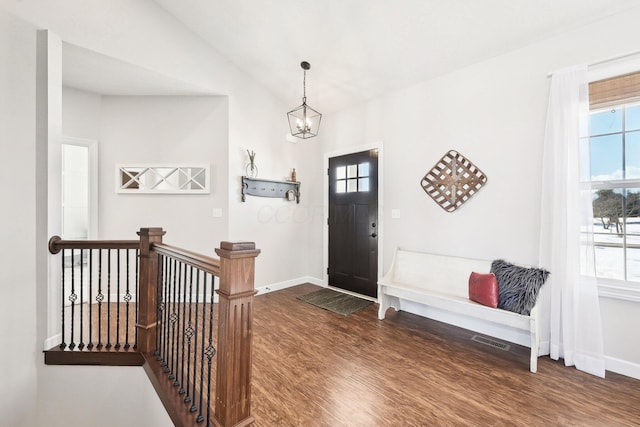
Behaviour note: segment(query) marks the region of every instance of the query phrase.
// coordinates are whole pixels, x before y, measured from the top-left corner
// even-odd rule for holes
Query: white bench
[[[473,317],[528,332],[531,344],[530,371],[535,373],[537,369],[537,360],[539,352],[539,338],[537,317],[539,312],[538,301],[528,316],[497,308],[488,307],[468,299],[468,284],[470,272],[486,273],[490,271],[491,261],[431,254],[402,250],[398,248],[395,252],[393,261],[388,272],[378,283],[379,320],[383,320],[390,306],[400,311],[400,300],[412,301],[461,315]]]

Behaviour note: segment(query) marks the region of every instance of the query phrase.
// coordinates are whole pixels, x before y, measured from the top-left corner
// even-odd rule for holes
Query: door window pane
[[[368,192],[369,190],[369,178],[359,178],[358,189],[358,191],[363,192]]]
[[[362,162],[359,166],[358,175],[360,177],[368,177],[369,175],[369,163],[367,162],[363,163]]]
[[[370,192],[370,184],[369,177],[371,173],[371,169],[370,162],[364,161],[365,162],[350,165],[335,167],[336,181],[336,193],[341,193]]]

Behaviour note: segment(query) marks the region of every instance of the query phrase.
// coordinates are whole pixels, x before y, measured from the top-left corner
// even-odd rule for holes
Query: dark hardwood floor
[[[529,349],[514,344],[508,352],[469,340],[475,333],[407,313],[390,310],[385,321],[377,321],[377,305],[372,305],[350,316],[337,315],[297,300],[295,296],[315,290],[316,286],[306,284],[256,297],[254,305],[253,400],[252,410],[258,426],[439,426],[443,425],[500,426],[540,426],[545,425],[592,426],[640,426],[640,381],[608,372],[606,379],[597,378],[545,357],[539,359],[537,374],[529,373]]]

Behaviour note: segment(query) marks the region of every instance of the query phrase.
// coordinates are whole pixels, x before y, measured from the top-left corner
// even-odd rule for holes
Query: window
[[[640,283],[640,98],[640,91],[633,89],[635,84],[640,89],[640,73],[592,83],[590,85],[590,98],[591,110],[589,128],[589,140],[590,160],[589,169],[583,168],[583,180],[591,182],[593,193],[594,235],[596,271],[598,277],[607,281],[620,281]]]
[[[136,165],[116,165],[116,192],[121,193],[160,193],[183,194],[209,194],[209,165],[176,165],[138,164]]]
[[[336,167],[336,193],[365,192],[369,191],[369,162],[362,162],[364,163]]]

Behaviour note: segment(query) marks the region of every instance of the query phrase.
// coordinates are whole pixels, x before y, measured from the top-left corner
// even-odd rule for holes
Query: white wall
[[[5,6],[14,13],[41,27],[53,30],[66,42],[80,46],[205,89],[211,93],[219,93],[228,96],[229,102],[228,142],[229,208],[224,217],[229,220],[229,238],[233,240],[253,240],[262,251],[257,260],[256,273],[256,286],[270,285],[305,275],[310,257],[306,237],[309,224],[287,219],[283,222],[263,221],[257,212],[282,207],[281,201],[270,199],[256,199],[241,205],[240,198],[240,176],[244,174],[247,149],[255,149],[261,177],[267,179],[283,179],[297,162],[308,162],[309,145],[293,145],[284,141],[288,128],[285,114],[292,106],[285,105],[244,73],[237,69],[170,15],[152,2],[115,1],[94,3],[90,6],[79,0],[10,2]],[[303,180],[303,200],[307,203],[306,183],[310,168],[300,167],[299,180]],[[289,261],[282,263],[280,256],[286,253]],[[211,247],[217,245],[219,239],[212,239]],[[195,241],[194,246],[201,247],[202,243]],[[169,242],[172,235],[166,235]]]
[[[102,103],[99,142],[100,175],[99,190],[99,205],[100,209],[99,232],[101,238],[135,238],[135,232],[142,226],[161,226],[167,231],[165,242],[214,256],[214,249],[227,235],[227,156],[228,122],[227,99],[223,97],[153,97],[105,96]],[[204,163],[210,165],[210,194],[119,194],[115,192],[115,165],[130,163]],[[223,218],[213,218],[214,207],[223,209]]]
[[[384,270],[388,270],[393,248],[397,246],[424,251],[490,259],[501,257],[517,263],[537,264],[538,257],[541,163],[550,71],[581,62],[589,62],[640,49],[638,20],[640,16],[640,7],[528,47],[442,76],[415,86],[391,93],[361,106],[326,117],[323,121],[324,131],[321,136],[324,152],[384,140],[384,232]],[[488,177],[488,184],[456,212],[448,213],[435,204],[420,186],[421,179],[443,154],[451,149],[457,150],[474,162]],[[640,323],[640,304],[602,298],[606,356],[624,361],[640,377],[640,344],[636,338]],[[390,219],[391,209],[400,209],[402,219]],[[316,170],[318,180],[324,171]]]
[[[273,206],[294,209],[293,204],[273,199],[256,199],[241,205],[239,177],[243,174],[247,148],[256,150],[262,178],[283,179],[294,166],[303,185],[303,201],[306,196],[304,182],[309,176],[309,146],[285,143],[287,106],[221,57],[194,34],[152,2],[120,0],[88,4],[78,0],[57,1],[3,2],[4,9],[30,23],[26,25],[2,12],[2,63],[8,65],[1,70],[3,119],[11,117],[4,141],[11,141],[12,155],[3,157],[4,173],[10,174],[2,183],[15,182],[15,176],[28,173],[27,180],[18,188],[7,188],[5,200],[26,210],[6,214],[12,230],[4,230],[12,251],[2,258],[12,266],[1,270],[10,276],[1,282],[19,285],[19,292],[11,294],[11,304],[5,312],[12,321],[3,322],[2,337],[20,347],[7,362],[11,368],[11,396],[3,399],[3,421],[18,425],[23,414],[32,413],[37,377],[39,410],[51,415],[50,408],[74,405],[89,413],[100,412],[100,404],[88,393],[74,393],[75,401],[71,402],[66,394],[57,392],[59,369],[42,366],[41,344],[46,336],[46,261],[42,280],[35,280],[34,252],[40,260],[47,260],[46,236],[56,231],[56,207],[47,206],[47,201],[60,199],[54,194],[47,198],[46,166],[39,172],[35,162],[35,27],[49,29],[54,38],[87,48],[228,97],[226,147],[228,151],[218,169],[217,158],[214,170],[232,178],[215,181],[212,196],[198,199],[192,216],[184,219],[174,214],[176,205],[163,196],[129,199],[115,195],[113,171],[116,161],[149,161],[149,147],[158,160],[182,161],[171,128],[166,135],[161,132],[167,110],[181,115],[188,110],[182,103],[164,104],[158,99],[119,97],[96,97],[67,90],[64,96],[67,112],[62,112],[61,85],[48,85],[61,106],[44,111],[57,119],[45,127],[44,160],[48,141],[56,151],[59,142],[54,127],[64,121],[64,134],[100,140],[101,176],[101,237],[128,238],[141,224],[162,226],[169,230],[166,241],[210,254],[222,237],[211,214],[212,207],[229,205],[222,221],[230,221],[228,238],[254,240],[263,252],[257,266],[256,282],[258,286],[281,282],[306,275],[309,262],[307,239],[309,223],[289,218],[275,222],[261,219],[256,212]],[[199,156],[212,157],[202,142],[205,134],[214,148],[222,128],[208,125],[223,115],[199,115],[203,110],[196,108],[198,114],[181,116],[182,131],[192,130],[196,135],[182,133],[180,142]],[[85,375],[102,378],[95,381],[108,391],[119,375],[88,367]],[[42,237],[35,241],[36,211],[49,225],[40,224]],[[14,331],[7,328],[19,319],[22,332],[16,341]],[[44,291],[36,304],[34,283],[38,281]],[[43,326],[37,334],[28,332],[36,322]],[[55,173],[59,162],[54,158],[48,173]],[[36,191],[35,176],[40,176],[42,188]],[[145,215],[130,213],[140,211],[141,205],[149,209]],[[60,82],[60,69],[54,67],[55,78]],[[224,194],[227,199],[219,202],[211,199]],[[59,57],[48,57],[57,66],[61,62]],[[123,397],[135,400],[135,394],[125,392]],[[105,208],[103,204],[116,204],[120,209]],[[165,215],[154,216],[159,209],[168,211]],[[25,302],[23,306],[12,302],[15,298]],[[70,111],[74,109],[87,109],[81,113]],[[81,382],[75,374],[72,382]]]
[[[35,116],[36,35],[34,27],[10,16],[0,9],[0,73],[0,158],[0,184],[2,199],[0,237],[4,243],[0,249],[0,339],[7,346],[0,357],[4,372],[5,387],[0,392],[0,410],[3,425],[20,426],[29,426],[28,415],[34,413],[36,388],[36,365],[41,356],[36,345],[36,265],[35,256],[36,234],[36,171]]]
[[[80,90],[68,87],[63,87],[62,94],[62,134],[65,136],[95,140],[100,140],[100,132],[102,116],[101,112],[102,108],[102,96],[99,94]]]
[[[151,427],[171,427],[173,424],[142,367],[114,367],[70,366],[48,366],[39,375],[39,392],[42,397],[37,413],[28,414],[31,418],[31,425],[44,425],[52,427],[64,427],[89,425],[99,427],[122,426]],[[60,392],[64,387],[64,393]]]
[[[228,103],[226,97],[201,96],[106,96],[65,87],[63,91],[62,132],[65,136],[81,137],[99,140],[99,237],[109,239],[135,239],[137,230],[143,226],[161,226],[167,231],[166,242],[210,255],[221,240],[226,240],[228,233],[228,190],[227,186],[228,128]],[[204,163],[210,166],[210,194],[177,195],[173,194],[117,194],[115,188],[115,164],[137,164],[138,163]],[[213,208],[222,208],[223,218],[213,218]]]

